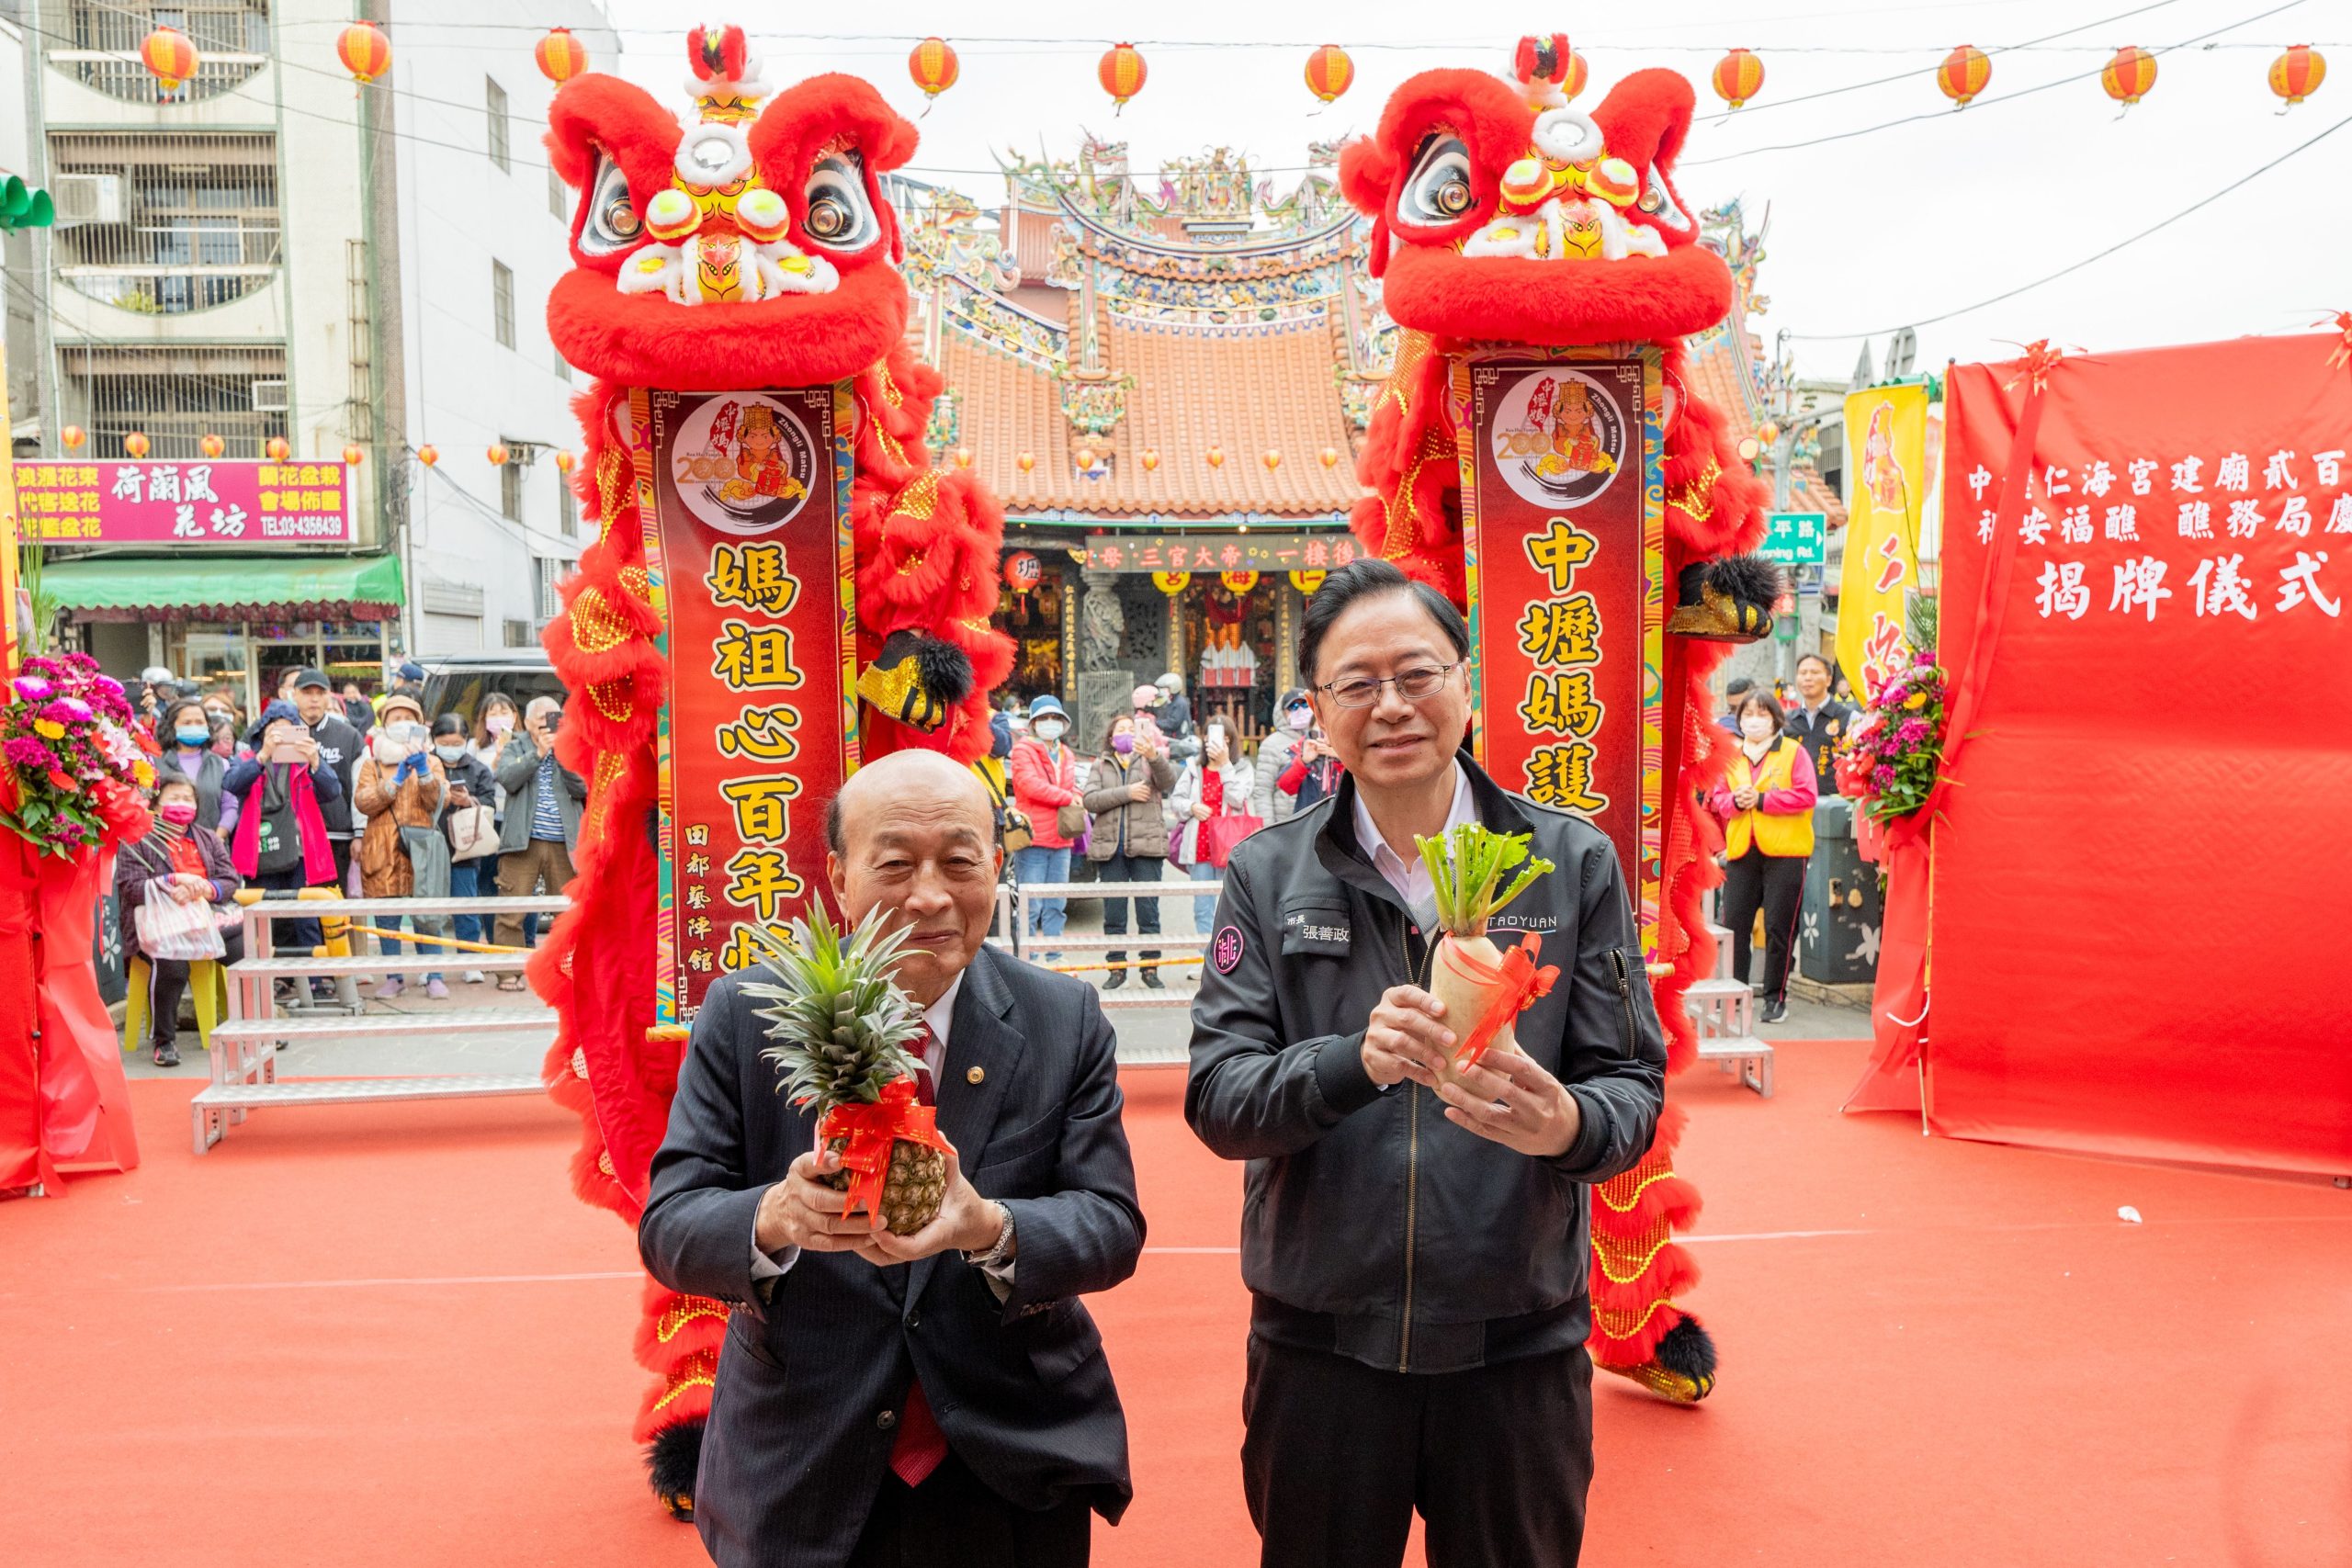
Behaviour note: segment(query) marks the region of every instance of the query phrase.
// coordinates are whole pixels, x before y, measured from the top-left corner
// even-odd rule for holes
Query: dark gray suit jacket
[[[1134,1271],[1144,1238],[1115,1070],[1114,1033],[1091,987],[983,949],[967,970],[955,1006],[938,1118],[976,1190],[1012,1210],[1019,1246],[1012,1294],[1001,1303],[982,1273],[954,1252],[884,1269],[851,1255],[803,1253],[763,1303],[749,1276],[759,1198],[814,1141],[813,1118],[784,1102],[763,1025],[734,976],[715,984],[697,1016],[638,1235],[645,1267],[666,1286],[732,1304],[701,1455],[695,1518],[719,1568],[832,1568],[847,1560],[883,1480],[908,1386],[916,1376],[952,1449],[996,1493],[1021,1506],[1044,1509],[1077,1494],[1114,1523],[1131,1495],[1125,1422],[1098,1331],[1077,1296],[1116,1285]]]

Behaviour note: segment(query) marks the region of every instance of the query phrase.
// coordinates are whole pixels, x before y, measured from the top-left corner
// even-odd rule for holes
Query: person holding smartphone
[[[571,878],[582,811],[587,794],[585,780],[556,761],[556,740],[562,716],[560,700],[544,695],[532,699],[525,711],[523,730],[511,736],[501,754],[496,779],[506,794],[507,807],[501,832],[500,892],[509,897],[529,897],[543,887],[548,894],[562,894]],[[514,948],[524,945],[523,919],[519,915],[498,915],[496,942]],[[520,992],[526,985],[521,974],[502,975],[498,988]]]
[[[339,887],[325,807],[344,803],[341,781],[291,702],[282,699],[268,704],[249,739],[254,754],[232,762],[222,781],[223,792],[239,801],[231,845],[232,864],[245,882],[266,890],[290,891],[308,886]],[[322,940],[316,918],[291,918],[277,922],[292,951],[307,953]],[[311,989],[317,999],[334,1000],[333,983],[314,978]]]
[[[1294,800],[1292,815],[1297,815],[1337,793],[1342,767],[1321,726],[1311,726],[1297,746],[1291,761],[1277,781],[1276,790]]]
[[[364,896],[370,898],[447,898],[449,895],[449,851],[437,825],[448,795],[447,771],[430,750],[422,709],[413,698],[398,694],[387,698],[357,773],[357,805],[368,819],[358,852]],[[443,912],[404,918],[419,935],[448,935],[451,917]],[[374,994],[379,1000],[400,996],[405,985],[397,972],[379,982]],[[448,997],[445,977],[436,971],[424,977],[427,995],[437,1000]],[[397,957],[402,944],[396,939],[384,938],[385,952]],[[404,917],[394,916],[382,924],[398,928]]]

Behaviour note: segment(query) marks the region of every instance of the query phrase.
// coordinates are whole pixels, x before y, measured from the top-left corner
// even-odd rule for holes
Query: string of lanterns
[[[184,31],[160,24],[143,38],[139,57],[167,99],[199,70],[203,57]],[[334,48],[344,69],[362,86],[388,73],[394,52],[385,30],[371,22],[355,21],[339,31]],[[2286,48],[2269,65],[2266,82],[2287,109],[2301,103],[2318,90],[2327,74],[2324,55],[2307,43]],[[946,39],[933,35],[919,41],[908,56],[909,77],[925,96],[924,114],[961,78],[958,54]],[[2157,81],[2157,58],[2145,49],[2130,45],[2116,49],[2099,76],[2107,96],[2128,107],[2138,103]],[[1994,65],[1985,51],[1964,43],[1947,55],[1933,73],[1938,88],[1959,107],[1965,107],[1989,85]],[[1758,98],[1767,78],[1763,61],[1754,50],[1735,47],[1719,59],[1710,73],[1711,87],[1732,111]],[[1114,43],[1098,60],[1097,79],[1113,102],[1114,115],[1143,90],[1149,73],[1145,57],[1132,42]],[[1307,90],[1327,106],[1349,91],[1358,74],[1351,57],[1342,46],[1327,42],[1308,53],[1303,73]],[[589,69],[590,54],[568,28],[558,27],[540,37],[534,49],[535,62],[548,80],[561,85]],[[1589,81],[1589,64],[1559,36],[1555,46],[1567,51],[1560,88],[1568,100],[1577,96]]]

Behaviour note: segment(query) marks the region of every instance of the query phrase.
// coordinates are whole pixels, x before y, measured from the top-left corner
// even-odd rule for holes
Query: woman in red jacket
[[[1082,797],[1078,787],[1075,751],[1064,742],[1069,716],[1052,694],[1039,694],[1029,705],[1029,732],[1013,742],[1010,761],[1011,793],[1015,805],[1030,821],[1033,841],[1014,854],[1014,881],[1022,886],[1068,882],[1075,834],[1062,832],[1058,816],[1064,807],[1078,807],[1082,821]],[[1027,936],[1057,939],[1065,929],[1066,897],[1056,896],[1027,900]],[[1058,953],[1046,953],[1046,963],[1058,960]]]

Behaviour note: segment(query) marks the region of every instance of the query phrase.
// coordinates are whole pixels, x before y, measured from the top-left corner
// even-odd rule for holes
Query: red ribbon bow
[[[865,1208],[876,1229],[885,1223],[879,1208],[894,1141],[905,1140],[945,1152],[948,1146],[936,1127],[936,1107],[920,1103],[914,1079],[902,1077],[886,1086],[876,1102],[837,1105],[828,1111],[818,1131],[822,1141],[844,1137],[848,1144],[841,1155],[841,1168],[852,1173],[844,1218]]]
[[[1504,952],[1499,966],[1491,967],[1457,948],[1449,959],[1482,986],[1500,985],[1502,988],[1491,998],[1488,1007],[1455,1055],[1458,1066],[1467,1066],[1479,1063],[1502,1028],[1539,998],[1549,994],[1558,976],[1557,965],[1537,966],[1534,961],[1540,951],[1541,934],[1529,931],[1521,943]]]
[[[2337,311],[2333,318],[2323,318],[2312,325],[2320,327],[2334,326],[2341,334],[2341,341],[2330,354],[2327,363],[2331,368],[2339,368],[2352,363],[2352,310]]]

